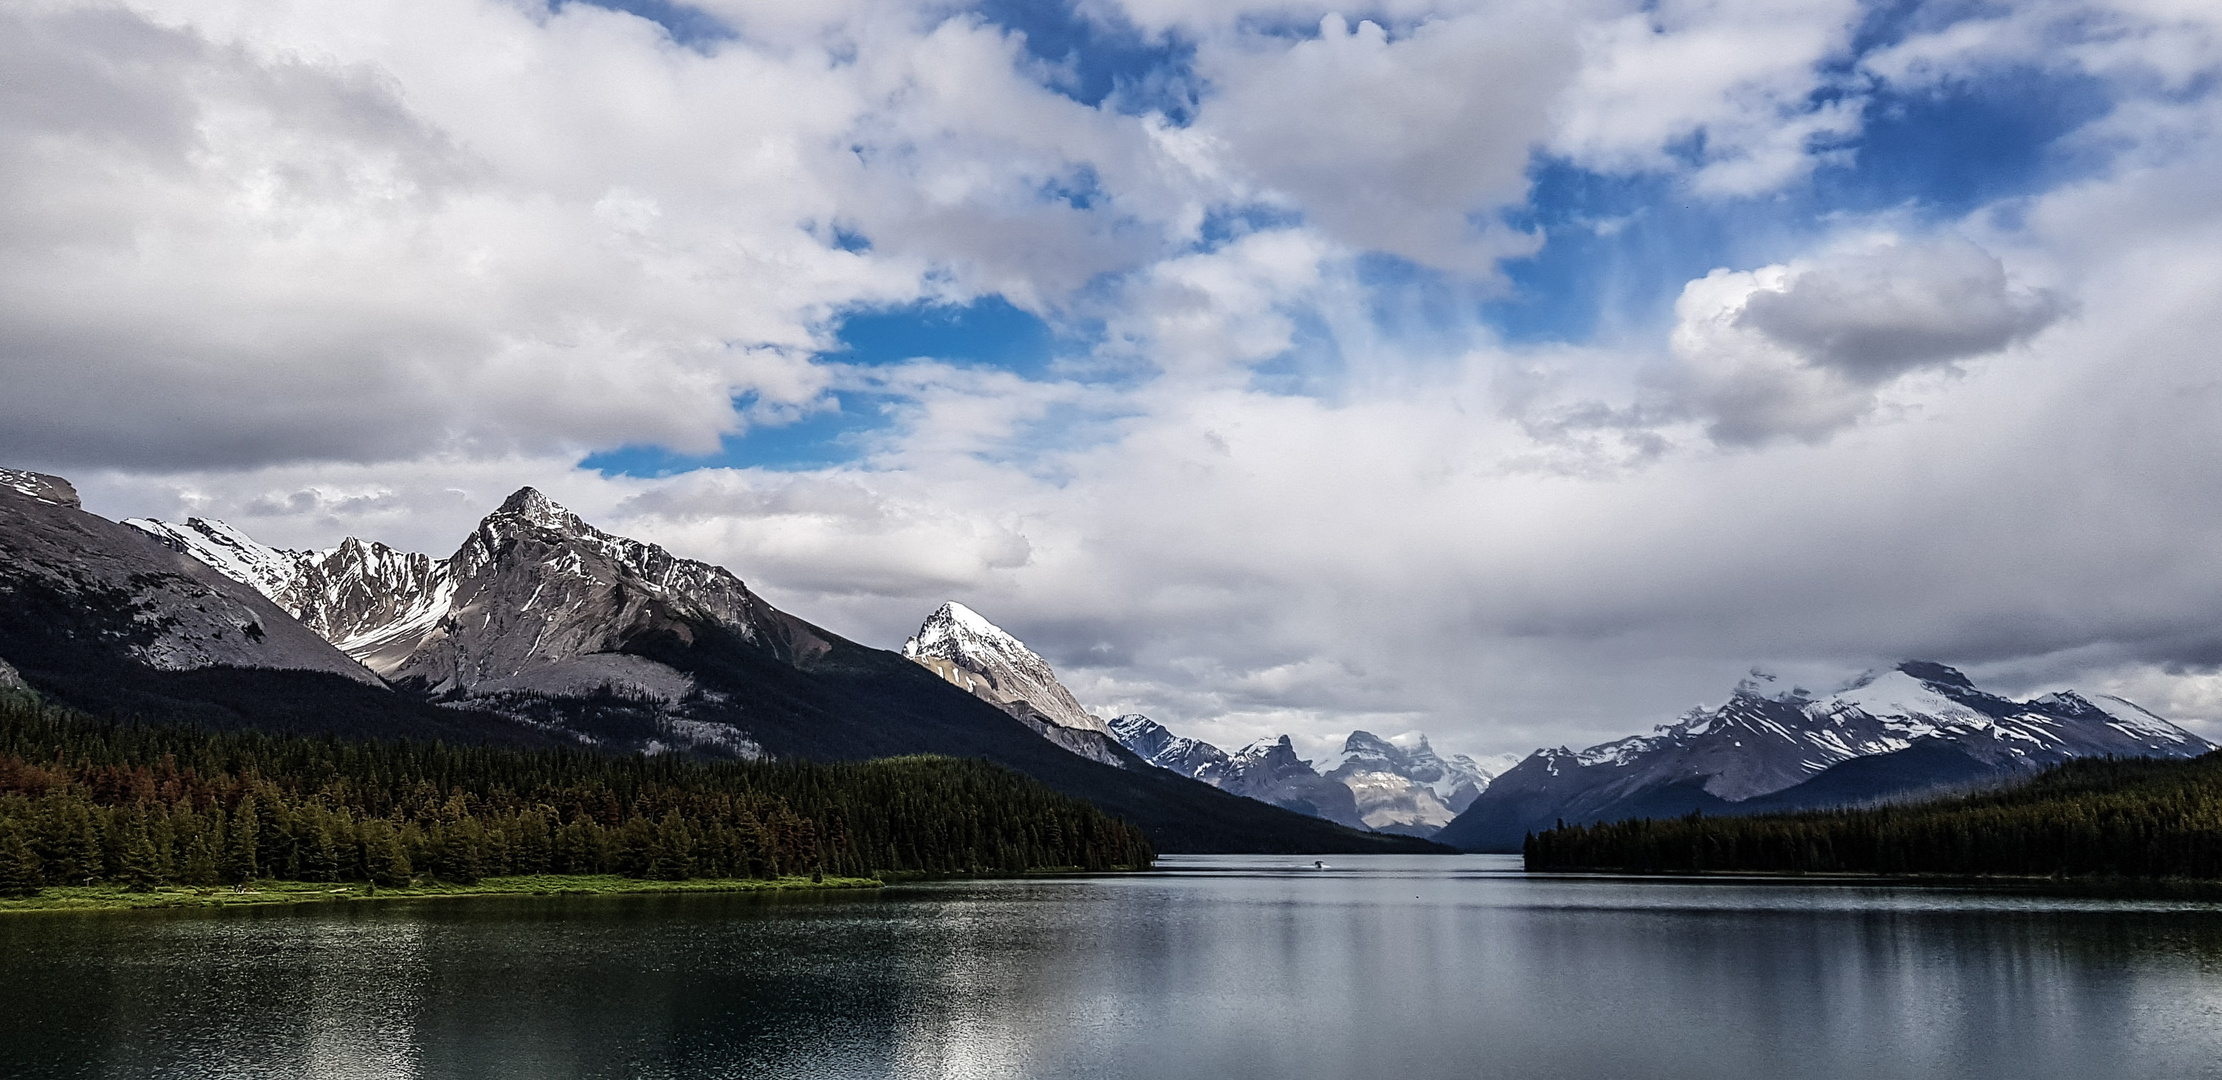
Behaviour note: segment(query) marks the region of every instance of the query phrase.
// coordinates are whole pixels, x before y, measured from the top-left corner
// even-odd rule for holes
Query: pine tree
[[[220,880],[216,849],[210,837],[212,829],[205,827],[195,829],[185,842],[183,856],[178,873],[179,880],[187,885],[204,886],[216,884]]]
[[[239,884],[253,880],[258,872],[259,819],[255,797],[250,793],[242,798],[227,823],[222,878],[226,883]]]
[[[338,880],[339,858],[338,846],[329,821],[317,820],[310,823],[299,844],[299,879],[304,881],[329,882]]]
[[[375,833],[367,843],[366,858],[371,881],[378,885],[390,887],[405,887],[412,882],[414,871],[406,852],[392,828],[381,822],[374,825]]]
[[[693,840],[676,809],[667,812],[655,830],[649,851],[649,862],[646,876],[661,880],[682,880],[691,876],[693,867]]]
[[[0,894],[13,895],[35,895],[44,883],[40,859],[17,827],[0,827]]]
[[[159,856],[145,828],[139,825],[129,830],[120,860],[119,877],[129,890],[139,892],[149,891],[164,882],[159,867]]]

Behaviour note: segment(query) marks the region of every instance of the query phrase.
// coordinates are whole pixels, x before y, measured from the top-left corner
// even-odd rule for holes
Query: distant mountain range
[[[1519,851],[1526,833],[1571,824],[1688,814],[1728,815],[1863,804],[1999,781],[2079,756],[2192,757],[2215,748],[2204,740],[2119,697],[2062,692],[2022,703],[1981,691],[1961,672],[1934,662],[1909,661],[1890,671],[1871,673],[1834,692],[1819,696],[1755,672],[1718,708],[1695,710],[1654,733],[1577,750],[1540,749],[1500,776],[1435,838],[1472,851]]]
[[[1490,786],[1491,774],[1465,755],[1441,758],[1421,733],[1385,739],[1360,729],[1347,736],[1340,751],[1317,762],[1299,758],[1289,736],[1254,742],[1230,753],[1206,742],[1178,736],[1145,716],[1128,714],[1111,721],[1112,731],[1128,748],[1151,763],[1255,799],[1357,827],[1416,836],[1432,836]]]
[[[66,480],[0,469],[0,676],[90,712],[201,724],[512,745],[571,744],[615,752],[854,759],[923,753],[988,759],[1022,771],[1142,827],[1160,851],[1348,851],[1425,849],[1405,838],[1374,835],[1244,799],[1146,765],[1098,729],[1093,760],[1045,737],[1009,709],[896,654],[859,645],[771,606],[728,571],[597,529],[529,487],[510,496],[444,560],[352,538],[327,551],[277,550],[215,520],[111,522],[83,511]],[[1066,703],[1048,698],[1028,708],[1052,714]]]
[[[1230,754],[1210,744],[1177,736],[1143,715],[1127,715],[1107,723],[1086,710],[1058,680],[1050,664],[1014,636],[963,604],[948,602],[931,615],[901,653],[961,688],[997,705],[1060,746],[1091,759],[1114,765],[1147,763],[1251,799],[1356,828],[1412,836],[1428,836],[1447,823],[1489,784],[1489,775],[1466,756],[1443,760],[1420,734],[1388,741],[1364,731],[1352,732],[1339,753],[1319,764],[1299,758],[1289,737],[1254,743]]]

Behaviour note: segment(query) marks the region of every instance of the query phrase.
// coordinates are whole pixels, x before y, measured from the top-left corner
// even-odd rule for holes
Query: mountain
[[[1968,876],[2148,878],[2222,878],[2222,843],[2213,824],[2222,814],[2222,753],[2190,759],[2082,758],[2050,767],[2024,783],[1880,808],[1764,816],[1698,816],[1565,826],[1531,836],[1524,851],[1527,869],[1661,873],[1716,872],[1900,874]]]
[[[545,734],[508,724],[497,725],[391,692],[383,681],[259,592],[128,527],[84,511],[67,480],[19,470],[0,469],[0,668],[0,680],[99,714],[193,723],[209,729],[254,728],[516,745],[546,744]]]
[[[263,595],[233,585],[304,634],[314,624],[398,689],[377,690],[398,718],[433,714],[488,740],[554,740],[609,750],[850,760],[917,754],[989,759],[1018,770],[1142,827],[1159,851],[1349,852],[1436,849],[1394,837],[1376,836],[1258,804],[1152,768],[1118,748],[1120,766],[1087,759],[1052,743],[1010,712],[901,655],[859,645],[769,605],[723,568],[675,557],[660,547],[605,533],[527,487],[505,501],[444,561],[352,539],[327,552],[287,552],[258,545],[220,523],[136,523],[143,533],[112,525],[140,551],[184,562],[147,535],[187,548],[214,544],[221,564],[274,591],[303,622],[295,622]],[[297,711],[284,716],[288,726],[306,727],[316,715]]]
[[[1051,742],[1071,752],[1105,764],[1129,768],[1142,763],[1113,737],[1106,723],[1088,712],[1057,679],[1049,663],[1013,636],[963,604],[944,602],[903,645],[900,654],[933,672],[946,681],[1002,709]]]
[[[1150,763],[1237,794],[1353,826],[1412,836],[1429,836],[1449,822],[1490,784],[1490,775],[1464,755],[1447,760],[1434,753],[1423,734],[1384,739],[1363,730],[1350,733],[1340,751],[1316,764],[1298,757],[1288,736],[1253,743],[1231,754],[1211,744],[1177,735],[1143,715],[1126,715],[1111,722],[1111,731],[1127,748]]]
[[[1870,673],[1833,693],[1817,697],[1800,688],[1777,689],[1773,677],[1755,671],[1719,708],[1693,710],[1672,726],[1576,752],[1565,748],[1539,750],[1494,780],[1437,838],[1467,851],[1517,851],[1527,833],[1555,825],[1689,814],[1738,814],[1856,804],[2025,774],[2072,758],[2102,756],[2191,757],[2213,749],[2204,740],[2123,699],[2063,692],[2020,703],[1979,690],[1962,673],[1939,664],[1911,660],[1888,672]]]
[[[623,653],[625,642],[662,630],[685,635],[694,623],[714,624],[785,659],[803,662],[829,648],[813,627],[771,608],[724,568],[672,556],[661,547],[601,532],[530,487],[519,490],[479,524],[454,555],[441,562],[351,538],[329,552],[286,552],[260,545],[220,522],[192,520],[182,527],[144,519],[128,522],[256,588],[382,677],[437,693],[490,694],[512,691],[574,696],[606,686],[669,701],[692,691],[692,682],[675,671]]]

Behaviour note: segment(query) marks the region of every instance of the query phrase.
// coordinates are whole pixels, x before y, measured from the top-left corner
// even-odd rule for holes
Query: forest
[[[1638,872],[1730,871],[2059,877],[2222,878],[2222,751],[2189,760],[2088,758],[2051,767],[2020,784],[1971,795],[1900,805],[1747,817],[1683,817],[1555,827],[1526,837],[1525,863],[1530,870],[1608,870]]]
[[[277,880],[405,885],[420,878],[457,883],[513,874],[613,874],[660,879],[902,875],[1010,874],[1051,869],[1104,870],[1147,866],[1155,855],[1141,831],[1009,769],[984,761],[918,756],[860,762],[704,761],[665,756],[612,756],[584,748],[459,747],[431,741],[372,740],[119,722],[52,705],[26,693],[0,690],[0,892],[22,894],[52,884],[116,883],[135,888]]]

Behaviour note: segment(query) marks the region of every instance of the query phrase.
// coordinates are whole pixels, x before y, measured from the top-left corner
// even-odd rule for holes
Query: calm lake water
[[[0,920],[0,1077],[279,1077],[1276,1078],[1999,1078],[2222,1077],[2222,907],[2210,904],[2079,900],[1929,888],[1527,877],[1509,857],[1343,857],[1321,872],[1304,859],[1169,857],[1159,873],[1112,878],[933,884],[869,895],[763,899],[733,896],[478,899],[252,911],[22,916]]]

